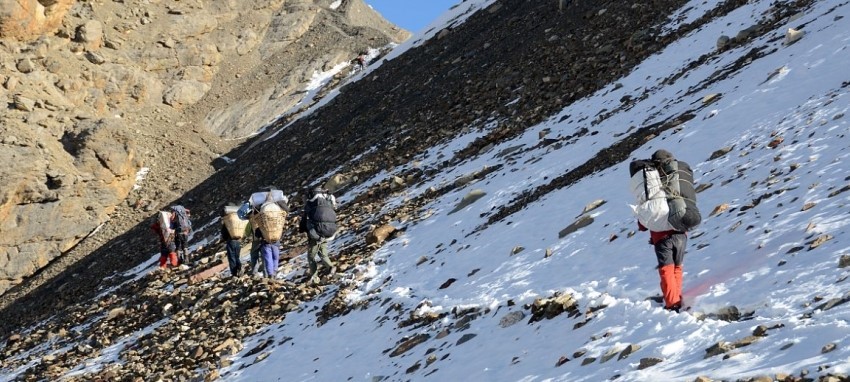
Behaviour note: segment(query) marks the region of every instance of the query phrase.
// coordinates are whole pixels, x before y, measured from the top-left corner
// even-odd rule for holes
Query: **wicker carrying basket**
[[[223,223],[228,231],[232,239],[240,239],[244,236],[244,232],[248,222],[247,220],[243,220],[238,217],[236,213],[229,213],[223,217]]]
[[[254,219],[256,225],[262,232],[264,240],[268,242],[275,242],[280,241],[285,223],[286,212],[281,209],[275,202],[270,202],[265,204],[260,208],[260,212]]]

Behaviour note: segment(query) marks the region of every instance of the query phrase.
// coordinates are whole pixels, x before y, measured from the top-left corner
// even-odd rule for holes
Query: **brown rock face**
[[[0,38],[14,38],[24,40],[32,40],[42,35],[56,30],[61,24],[63,18],[76,0],[0,0]]]
[[[215,171],[211,163],[285,111],[294,109],[305,97],[305,87],[319,74],[343,67],[362,50],[377,50],[409,37],[408,33],[386,22],[360,0],[290,0],[210,0],[200,6],[197,2],[143,1],[0,0],[0,68],[0,103],[10,105],[0,118],[0,295],[49,263],[53,271],[43,271],[14,293],[26,294],[26,290],[49,278],[166,205]],[[135,176],[142,166],[150,170],[134,191]],[[138,239],[152,239],[146,230]]]
[[[131,190],[140,165],[136,157],[135,145],[122,133],[120,125],[103,120],[84,124],[78,132],[65,136],[64,142],[43,138],[36,143],[24,137],[14,139],[17,144],[8,144],[8,137],[4,140],[0,152],[0,162],[14,165],[0,167],[0,178],[5,179],[0,200],[0,292],[4,291],[75,245],[100,225]]]

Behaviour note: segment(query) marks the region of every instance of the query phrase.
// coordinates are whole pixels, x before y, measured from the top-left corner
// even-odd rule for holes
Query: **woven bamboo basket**
[[[231,213],[223,216],[223,223],[228,231],[232,239],[240,239],[244,236],[244,232],[248,222],[247,220],[243,220],[238,217],[236,213]]]
[[[263,205],[260,210],[260,213],[255,217],[256,225],[261,231],[264,239],[268,242],[275,242],[280,240],[282,235],[285,222],[286,212],[281,209],[276,203],[271,202]]]

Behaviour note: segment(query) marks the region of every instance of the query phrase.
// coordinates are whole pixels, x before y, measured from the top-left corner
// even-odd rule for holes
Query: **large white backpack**
[[[630,189],[636,200],[637,205],[630,205],[639,222],[649,230],[658,232],[663,231],[675,230],[668,220],[669,210],[667,196],[658,170],[650,165],[648,161],[634,161],[632,164],[632,172],[630,184]]]
[[[637,205],[631,205],[634,212],[640,223],[649,230],[658,232],[665,231],[673,231],[686,232],[697,226],[701,221],[701,215],[696,204],[696,194],[693,183],[693,173],[688,164],[684,162],[675,160],[659,163],[647,160],[635,160],[630,165],[631,180],[630,189],[636,199]]]

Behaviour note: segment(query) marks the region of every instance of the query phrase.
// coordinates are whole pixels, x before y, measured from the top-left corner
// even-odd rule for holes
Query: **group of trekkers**
[[[280,243],[286,222],[286,217],[289,212],[288,199],[281,190],[271,188],[266,191],[253,193],[249,199],[238,206],[230,205],[225,207],[222,216],[221,239],[225,244],[231,276],[236,277],[245,274],[252,277],[260,275],[269,278],[276,278],[280,260]],[[311,283],[319,283],[317,255],[319,255],[321,263],[332,277],[336,271],[336,266],[330,259],[327,245],[335,236],[337,229],[335,208],[337,199],[323,187],[315,187],[305,194],[304,207],[299,216],[299,231],[305,233],[308,241],[307,258],[309,268],[306,280]],[[251,246],[247,270],[243,270],[240,255],[242,238],[251,238]]]
[[[688,163],[675,159],[669,151],[661,149],[654,152],[650,159],[631,161],[629,168],[631,177],[630,188],[637,201],[632,207],[638,221],[638,230],[650,232],[650,244],[654,247],[664,308],[676,312],[683,308],[682,291],[683,265],[688,232],[702,221],[696,202],[693,173]],[[231,274],[234,278],[244,274],[255,276],[260,272],[265,277],[276,278],[280,257],[280,241],[289,208],[287,198],[281,190],[271,189],[253,193],[248,200],[239,205],[225,206],[222,216],[221,239],[225,244]],[[336,199],[326,190],[319,185],[306,193],[299,223],[299,232],[306,233],[308,242],[307,259],[309,269],[305,280],[310,283],[318,283],[318,254],[321,263],[333,276],[337,266],[330,260],[327,245],[336,235]],[[186,245],[191,228],[188,210],[179,205],[159,213],[151,228],[158,233],[161,241],[159,265],[164,269],[169,260],[173,267],[186,261]],[[252,237],[248,270],[243,271],[240,256],[242,237]]]
[[[236,277],[243,275],[271,278],[276,278],[279,265],[281,240],[290,209],[288,197],[279,189],[268,187],[265,191],[255,192],[245,202],[225,206],[221,218],[221,241],[224,245],[231,276]],[[336,198],[327,190],[320,186],[308,190],[304,198],[304,207],[299,216],[299,232],[306,233],[308,245],[307,253],[308,271],[305,281],[318,284],[319,263],[326,269],[331,277],[336,273],[336,267],[329,254],[328,243],[333,240],[337,230],[336,217]],[[164,270],[169,264],[174,267],[189,261],[189,252],[186,245],[191,233],[190,211],[181,205],[176,205],[157,214],[151,228],[157,233],[160,243],[159,267]],[[243,239],[251,239],[251,246],[247,270],[243,268],[240,254]]]

